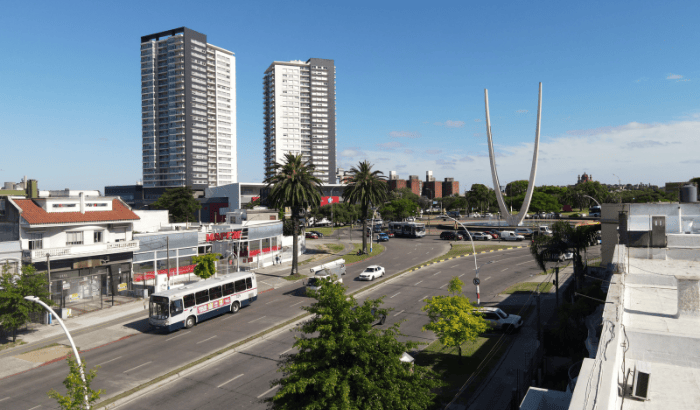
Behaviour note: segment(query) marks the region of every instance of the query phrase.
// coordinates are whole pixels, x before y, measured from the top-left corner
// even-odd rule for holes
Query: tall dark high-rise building
[[[207,35],[182,27],[141,37],[142,134],[143,146],[143,184],[145,188],[159,188],[189,186],[198,189],[237,182],[235,56],[232,52],[208,43]]]
[[[264,94],[265,170],[265,177],[272,175],[272,167],[277,163],[282,163],[285,153],[301,154],[304,161],[312,163],[316,170],[315,175],[325,184],[336,183],[336,148],[335,71],[334,60],[311,58],[305,62],[298,60],[286,62],[274,61],[265,72],[263,79]]]

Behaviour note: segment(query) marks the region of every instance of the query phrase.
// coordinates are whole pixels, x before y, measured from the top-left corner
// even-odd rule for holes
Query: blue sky
[[[140,81],[139,48],[140,36],[183,26],[207,34],[209,42],[235,52],[237,73],[238,167],[241,182],[260,182],[263,172],[262,74],[272,61],[315,58],[334,58],[337,69],[337,150],[340,166],[349,167],[366,158],[387,174],[394,169],[403,177],[431,170],[438,179],[454,176],[465,190],[474,183],[492,185],[488,163],[484,119],[484,89],[488,87],[493,132],[501,183],[528,177],[535,130],[538,81],[543,83],[542,134],[537,184],[571,185],[585,171],[603,183],[625,182],[661,184],[699,176],[698,139],[700,132],[700,33],[696,24],[700,2],[535,2],[531,1],[471,2],[184,2],[159,2],[11,2],[4,4],[0,20],[0,49],[4,58],[0,68],[0,135],[3,154],[0,163],[0,181],[19,181],[24,174],[39,180],[40,189],[104,189],[105,185],[132,184],[141,179]]]

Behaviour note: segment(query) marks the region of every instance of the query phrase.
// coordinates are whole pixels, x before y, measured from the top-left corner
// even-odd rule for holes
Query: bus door
[[[185,320],[183,318],[178,317],[183,314],[184,310],[184,307],[182,299],[175,299],[170,301],[170,315],[173,321]]]

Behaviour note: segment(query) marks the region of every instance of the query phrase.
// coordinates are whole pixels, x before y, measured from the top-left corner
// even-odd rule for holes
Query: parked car
[[[305,235],[306,238],[313,239],[318,239],[319,237],[318,235],[312,232],[306,232]]]
[[[319,238],[323,238],[324,236],[321,232],[317,231],[307,231],[307,232],[316,234],[318,237]]]
[[[484,307],[477,310],[482,316],[493,328],[502,330],[506,332],[519,330],[523,324],[523,320],[519,315],[509,314],[498,308]]]
[[[533,230],[529,228],[516,228],[514,232],[515,232],[515,234],[526,236],[530,236],[533,234]]]
[[[387,233],[379,233],[377,236],[377,242],[389,241],[389,237]]]
[[[358,279],[363,280],[367,280],[371,281],[375,279],[375,278],[379,278],[384,276],[385,272],[384,268],[378,265],[370,265],[359,275]]]
[[[519,235],[512,231],[501,231],[501,237],[503,240],[512,241],[522,241],[526,238],[522,235]]]
[[[481,232],[475,232],[471,234],[473,239],[476,240],[491,240],[493,237],[489,234]]]
[[[463,240],[464,236],[460,233],[449,231],[443,231],[440,235],[441,240],[442,239],[449,240]]]
[[[555,261],[563,262],[567,260],[572,260],[573,258],[573,252],[569,251],[568,251],[567,252],[556,254],[551,255],[550,260]]]
[[[495,229],[492,229],[487,231],[493,238],[494,239],[499,239],[501,238],[500,231],[499,231]]]

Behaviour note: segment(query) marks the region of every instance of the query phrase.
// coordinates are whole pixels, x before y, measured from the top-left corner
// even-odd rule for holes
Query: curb
[[[419,266],[408,271],[413,271],[418,270],[424,267],[454,259],[472,256],[475,255],[472,253],[451,257],[433,262],[427,263]],[[482,254],[496,252],[500,252],[515,249],[527,248],[529,246],[519,246],[515,247],[505,249],[491,250],[478,252],[475,254]]]

